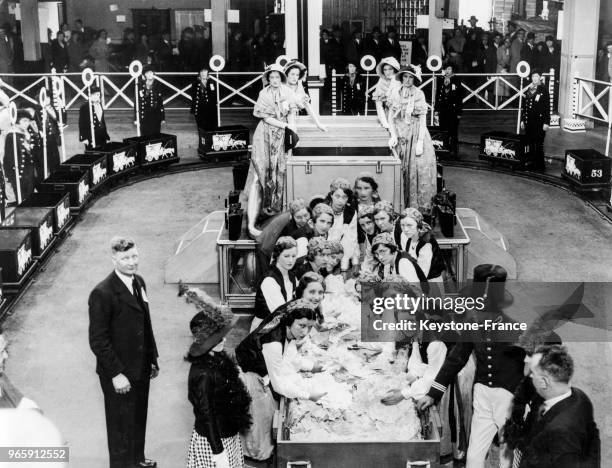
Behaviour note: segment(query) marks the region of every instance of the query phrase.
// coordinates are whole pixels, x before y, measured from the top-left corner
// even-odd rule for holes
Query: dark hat
[[[237,317],[233,315],[229,307],[215,304],[211,297],[202,290],[195,288],[191,288],[181,283],[179,285],[179,296],[185,296],[186,302],[194,304],[199,311],[190,321],[190,328],[194,340],[189,350],[189,354],[194,357],[203,355],[216,346],[231,330],[237,321]]]
[[[535,74],[543,75],[542,74],[542,70],[538,68],[534,68],[530,70],[530,74],[529,75],[530,77]]]
[[[473,15],[471,15],[471,16],[468,21],[468,22],[473,20],[477,22],[478,22],[478,19]]]
[[[526,39],[535,39],[535,34],[533,32],[529,32],[528,34],[527,32]]]
[[[100,87],[96,85],[92,85],[89,90],[90,94],[98,93],[102,91],[101,90]]]
[[[29,111],[28,111],[24,109],[20,109],[19,111],[18,109],[17,115],[16,122],[19,122],[21,119],[25,119],[32,120],[32,116]]]
[[[554,36],[550,35],[547,35],[545,39],[545,42],[550,40],[554,42],[555,40]]]
[[[148,72],[151,71],[151,72],[155,72],[154,67],[151,65],[145,65],[142,69],[142,73],[143,75]]]
[[[395,74],[395,79],[401,82],[404,74],[408,74],[412,75],[417,81],[422,82],[421,67],[419,66],[411,65],[407,67],[403,67]]]
[[[290,61],[285,65],[284,70],[285,75],[288,75],[290,70],[294,68],[298,68],[300,72],[299,78],[300,80],[303,78],[307,71],[307,67],[296,59],[294,59]]]
[[[507,270],[501,266],[490,264],[482,264],[475,267],[473,271],[473,279],[470,291],[469,296],[474,297],[483,297],[487,303],[496,307],[506,307],[513,303],[513,299],[510,293],[506,291],[505,286],[507,275]]]

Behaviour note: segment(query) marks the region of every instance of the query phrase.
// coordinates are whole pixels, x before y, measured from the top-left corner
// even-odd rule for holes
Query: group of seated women
[[[249,335],[236,347],[236,357],[244,373],[247,387],[252,395],[263,395],[271,383],[271,397],[280,395],[290,398],[318,399],[325,394],[319,389],[310,388],[300,371],[320,372],[320,365],[301,357],[299,349],[313,327],[320,331],[326,328],[326,317],[322,299],[336,292],[355,294],[356,279],[375,278],[385,281],[406,281],[428,294],[430,283],[442,283],[445,262],[431,229],[417,209],[407,208],[398,215],[391,203],[378,197],[378,185],[370,174],[362,174],[351,184],[343,178],[333,179],[327,197],[316,197],[309,203],[302,199],[293,200],[289,205],[289,213],[278,215],[282,225],[272,222],[273,230],[278,236],[271,249],[268,269],[259,280],[256,295],[254,317]],[[266,457],[267,451],[246,437],[244,450],[255,458]],[[254,416],[254,425],[267,424],[265,418]],[[266,405],[253,403],[253,412]]]

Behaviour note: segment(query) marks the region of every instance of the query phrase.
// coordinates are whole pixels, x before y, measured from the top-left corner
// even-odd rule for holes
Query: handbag
[[[284,146],[285,152],[286,152],[296,147],[299,141],[299,138],[296,132],[287,127],[285,129],[284,142]]]

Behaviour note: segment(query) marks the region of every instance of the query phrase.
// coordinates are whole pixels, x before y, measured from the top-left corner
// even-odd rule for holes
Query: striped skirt
[[[215,468],[216,466],[213,460],[213,452],[207,439],[197,433],[194,428],[192,435],[188,453],[187,464],[187,468]],[[241,435],[237,434],[228,438],[222,438],[221,440],[231,468],[244,468],[244,459],[240,436]]]

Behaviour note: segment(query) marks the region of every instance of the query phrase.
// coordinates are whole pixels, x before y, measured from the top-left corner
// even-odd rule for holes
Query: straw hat
[[[384,57],[379,63],[376,67],[376,72],[379,77],[384,78],[383,70],[383,66],[385,65],[389,65],[394,68],[395,72],[399,71],[401,67],[400,66],[399,62],[393,57]]]

